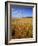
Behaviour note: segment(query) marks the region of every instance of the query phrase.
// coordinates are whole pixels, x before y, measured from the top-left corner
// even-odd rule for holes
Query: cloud
[[[29,7],[29,8],[22,7],[24,8],[20,7],[21,8],[17,7],[12,7],[11,12],[12,17],[18,17],[16,18],[27,17],[31,17],[32,15],[32,8]]]

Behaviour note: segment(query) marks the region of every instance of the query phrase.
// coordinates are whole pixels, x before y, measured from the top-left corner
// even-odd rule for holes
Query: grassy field
[[[20,19],[16,18],[18,19],[11,20],[11,27],[12,37],[15,38],[19,38],[17,39],[22,38],[32,38],[33,37],[32,32],[32,18],[18,18]]]

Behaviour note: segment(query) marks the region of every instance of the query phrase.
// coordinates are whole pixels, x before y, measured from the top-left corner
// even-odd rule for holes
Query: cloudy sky
[[[12,7],[11,5],[11,16],[16,18],[27,17],[32,17],[32,7],[28,7],[24,6],[13,5]]]

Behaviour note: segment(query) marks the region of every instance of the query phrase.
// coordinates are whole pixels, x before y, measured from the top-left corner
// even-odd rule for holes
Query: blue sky
[[[18,18],[25,17],[32,17],[32,7],[21,6],[13,5],[11,8],[11,13],[12,17]]]

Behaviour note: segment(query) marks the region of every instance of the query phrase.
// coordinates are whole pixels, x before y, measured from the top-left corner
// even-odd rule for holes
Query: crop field
[[[12,19],[10,25],[11,32],[12,38],[16,39],[27,38],[32,38],[33,37],[32,30],[33,29],[32,24],[32,18],[18,18],[20,19],[16,18],[18,19]]]

